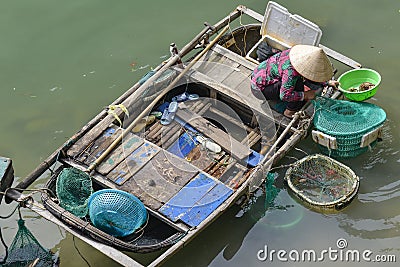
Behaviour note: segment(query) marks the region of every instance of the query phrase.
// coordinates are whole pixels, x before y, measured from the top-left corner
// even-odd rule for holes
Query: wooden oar
[[[162,91],[160,93],[158,97],[154,99],[150,105],[148,105],[146,109],[141,112],[138,116],[110,145],[85,171],[89,173],[97,167],[121,141],[123,138],[123,136],[130,132],[141,119],[150,112],[154,105],[167,93],[172,90],[177,83],[205,53],[209,51],[229,28],[229,25],[227,25],[221,31],[206,47],[202,52],[197,55],[179,75]]]

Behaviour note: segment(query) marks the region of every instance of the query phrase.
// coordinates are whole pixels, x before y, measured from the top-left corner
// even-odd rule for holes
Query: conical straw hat
[[[330,61],[325,53],[322,48],[314,46],[308,45],[296,45],[291,48],[289,53],[289,57],[292,65],[297,72],[305,78],[312,81],[317,82],[323,82],[327,81],[331,79],[333,75],[333,68]]]

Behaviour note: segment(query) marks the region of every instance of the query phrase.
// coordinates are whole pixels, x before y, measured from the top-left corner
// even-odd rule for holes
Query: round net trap
[[[146,222],[148,217],[146,208],[138,198],[131,194],[120,190],[112,189],[105,189],[94,192],[89,199],[89,214],[92,224],[97,228],[111,235],[118,237],[123,237],[135,233],[135,231],[141,228]]]
[[[33,235],[27,228],[23,219],[18,219],[18,230],[9,249],[7,258],[5,264],[0,266],[15,267],[29,266],[42,267],[49,267],[54,265],[54,263],[58,261],[54,257],[53,253],[43,248],[37,240]]]
[[[329,157],[319,154],[307,156],[302,159],[295,162],[286,172],[285,179],[290,189],[302,200],[315,207],[339,210],[349,204],[358,191],[359,185],[359,177],[347,166]]]
[[[92,182],[90,176],[86,173],[75,168],[64,168],[60,173],[57,178],[56,185],[56,193],[59,200],[60,206],[75,215],[75,216],[82,217],[86,216],[88,211],[88,199],[93,192],[92,186]]]
[[[364,102],[354,102],[318,97],[314,102],[315,108],[314,125],[317,130],[332,137],[336,138],[337,146],[334,150],[322,145],[319,146],[322,152],[333,157],[344,158],[348,158],[357,156],[367,151],[369,147],[375,145],[376,139],[366,146],[361,145],[363,138],[374,130],[382,126],[386,118],[386,114],[383,109],[373,104]]]

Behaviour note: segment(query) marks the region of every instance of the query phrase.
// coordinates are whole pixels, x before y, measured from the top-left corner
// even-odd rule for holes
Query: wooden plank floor
[[[106,176],[110,179],[116,183],[116,184],[121,185],[132,177],[144,166],[160,151],[159,147],[149,143],[144,142],[140,147],[135,150],[130,154],[127,154],[126,158],[119,164]]]
[[[233,151],[233,156],[239,159],[247,157],[250,152],[249,147],[259,142],[261,137],[258,131],[248,126],[244,126],[248,136],[238,141],[232,138],[226,138],[227,134],[218,128],[210,126],[210,122],[200,117],[201,123],[195,124],[196,130],[217,141],[216,142],[222,144],[226,151],[219,154],[211,153],[198,145],[188,154],[186,159],[181,159],[164,150],[177,140],[184,131],[182,126],[174,121],[169,127],[162,126],[158,121],[147,127],[142,137],[130,133],[124,138],[122,143],[95,169],[108,180],[114,182],[116,188],[129,192],[139,197],[145,205],[155,210],[159,208],[175,195],[181,188],[200,172],[205,172],[232,188],[236,187],[241,182],[248,171],[246,167],[238,163],[229,153]],[[79,154],[78,160],[88,166],[122,131],[119,127],[112,125],[91,142],[93,143]],[[177,117],[182,110],[186,114],[185,120],[190,122],[194,118],[193,114],[202,115],[206,113],[222,114],[209,100],[185,101],[186,108],[178,110]],[[243,69],[242,65],[236,64],[228,74],[221,70],[217,64],[204,66],[210,75],[221,81],[231,81],[237,77],[237,69]],[[235,63],[228,58],[215,55],[215,59],[224,62]],[[242,123],[228,116],[224,118],[233,123]]]
[[[256,98],[252,93],[250,87],[250,76],[253,70],[257,65],[254,63],[219,45],[215,45],[207,55],[207,57],[212,60],[217,60],[219,62],[235,62],[234,71],[228,71],[217,78],[216,80],[210,76],[215,76],[217,75],[212,75],[213,71],[220,72],[220,68],[212,68],[210,62],[208,68],[196,68],[197,64],[193,67],[198,71],[191,74],[192,78],[211,84],[220,82],[223,86],[219,89],[229,96],[245,103],[252,108],[252,109],[260,114],[271,113],[272,117],[284,128],[290,123],[290,119],[284,116],[278,112],[270,108],[267,101]]]
[[[97,168],[97,171],[102,174],[106,175],[113,169],[118,165],[130,154],[144,143],[144,140],[143,140],[136,135],[130,133],[125,137],[124,137],[122,141],[122,145],[118,146]]]
[[[87,148],[78,155],[77,160],[87,165],[89,165],[98,158],[101,154],[118,136],[121,132],[121,129],[115,126],[110,126],[112,127],[107,128],[104,132],[100,134],[100,136],[93,141]]]

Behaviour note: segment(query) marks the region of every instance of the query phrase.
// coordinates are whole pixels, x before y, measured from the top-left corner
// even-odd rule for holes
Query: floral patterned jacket
[[[263,91],[266,86],[273,84],[281,80],[282,84],[280,91],[280,99],[287,102],[300,101],[304,100],[304,92],[294,91],[295,86],[298,79],[302,79],[302,77],[293,67],[289,59],[289,55],[290,49],[278,53],[272,56],[265,61],[261,62],[258,66],[253,72],[251,76],[251,88],[254,90],[258,90]]]

